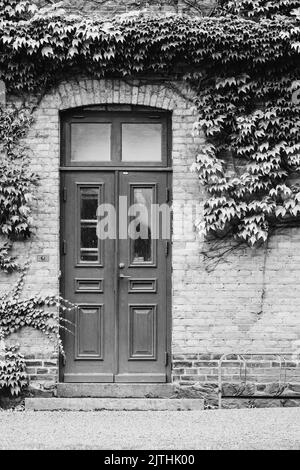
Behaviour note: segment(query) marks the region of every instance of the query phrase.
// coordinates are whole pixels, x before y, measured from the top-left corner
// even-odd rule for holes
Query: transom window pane
[[[102,162],[111,160],[111,124],[107,123],[71,123],[71,160],[74,162]]]
[[[124,123],[122,126],[122,161],[129,162],[162,162],[162,125],[157,123]]]

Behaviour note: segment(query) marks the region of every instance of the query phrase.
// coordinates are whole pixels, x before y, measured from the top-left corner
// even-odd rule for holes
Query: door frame
[[[119,195],[119,174],[123,172],[139,172],[150,173],[156,172],[165,173],[167,178],[167,189],[169,192],[169,203],[172,204],[173,200],[173,169],[171,165],[172,159],[172,116],[170,112],[159,109],[133,106],[132,115],[139,115],[139,112],[146,113],[159,113],[165,116],[166,122],[166,136],[164,137],[166,145],[166,154],[162,165],[149,165],[149,163],[135,167],[132,163],[126,165],[113,163],[107,164],[79,166],[78,164],[73,166],[66,158],[66,134],[65,129],[66,117],[79,114],[77,112],[99,114],[99,111],[91,111],[90,105],[87,112],[82,108],[74,108],[60,113],[60,125],[61,123],[60,144],[61,163],[60,170],[60,232],[59,236],[60,254],[60,264],[59,283],[60,295],[64,298],[65,286],[65,260],[63,242],[63,238],[65,231],[65,221],[62,208],[65,201],[65,175],[69,172],[87,172],[92,171],[100,174],[104,172],[110,172],[114,173],[115,188],[115,205]],[[172,379],[172,274],[173,270],[172,257],[172,247],[173,221],[171,218],[171,237],[169,245],[169,251],[167,259],[167,270],[169,274],[166,281],[166,383],[171,383]],[[114,348],[114,368],[113,372],[115,376],[118,365],[119,339],[119,289],[118,276],[115,274],[114,284],[115,326],[114,339],[115,343]],[[64,376],[65,360],[61,352],[59,355],[59,382],[64,383]],[[119,272],[119,236],[115,241],[115,272]],[[64,345],[65,331],[63,328],[60,329],[62,342]],[[118,110],[117,114],[122,115],[121,106],[117,105]],[[117,233],[119,233],[119,220],[117,216]],[[113,384],[119,385],[121,384],[113,381]],[[126,112],[128,115],[128,106],[126,106]],[[107,108],[112,108],[112,106],[107,106]]]

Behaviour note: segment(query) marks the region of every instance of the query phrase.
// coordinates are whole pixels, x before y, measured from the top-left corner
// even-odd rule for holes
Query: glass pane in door
[[[97,235],[97,211],[100,200],[100,188],[87,187],[85,188],[81,187],[80,190],[80,262],[90,262],[94,263],[99,261],[99,241]]]
[[[136,264],[153,263],[153,245],[151,219],[152,215],[153,193],[153,187],[132,187],[131,204],[134,208],[135,215],[131,222],[130,228],[131,258],[131,263]]]

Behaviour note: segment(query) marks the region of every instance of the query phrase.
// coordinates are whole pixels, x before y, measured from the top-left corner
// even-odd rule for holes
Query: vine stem
[[[264,251],[262,269],[262,285],[260,303],[260,309],[258,313],[257,312],[257,316],[259,316],[263,315],[266,295],[266,272],[268,256],[269,245],[270,237],[270,233],[269,233],[265,244]]]

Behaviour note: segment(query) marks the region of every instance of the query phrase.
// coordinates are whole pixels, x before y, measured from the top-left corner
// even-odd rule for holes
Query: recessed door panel
[[[99,360],[103,360],[103,306],[92,305],[78,306],[76,310],[76,322],[75,326],[76,330],[76,345],[75,343],[76,354],[75,359],[78,360],[92,360],[90,359]]]
[[[129,305],[129,360],[157,360],[157,329],[156,306],[154,305],[150,306],[140,305]]]

